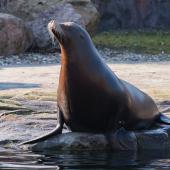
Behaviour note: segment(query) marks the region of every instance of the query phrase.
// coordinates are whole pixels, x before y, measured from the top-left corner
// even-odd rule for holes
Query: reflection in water
[[[11,150],[8,150],[0,152],[0,169],[8,169],[19,170],[32,169],[36,170],[43,169],[58,169],[58,167],[61,169],[68,170],[75,169],[79,170],[84,169],[92,170],[96,169],[103,170],[107,169],[118,170],[149,170],[170,169],[170,155],[169,151],[148,151],[136,153],[134,152],[126,152],[128,151],[123,152],[113,151],[114,152],[100,151],[63,151],[34,153],[32,152],[27,152]]]

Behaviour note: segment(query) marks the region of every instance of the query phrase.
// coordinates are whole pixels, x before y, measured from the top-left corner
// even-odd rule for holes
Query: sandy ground
[[[10,67],[2,67],[0,70],[0,95],[7,94],[16,94],[20,95],[20,94],[32,91],[41,92],[52,92],[56,93],[58,82],[60,67],[60,65],[47,65],[45,66],[32,66]],[[134,64],[109,64],[109,66],[120,78],[125,80],[137,86],[137,87],[151,95],[155,100],[170,100],[170,62],[163,62],[158,64],[154,63]]]

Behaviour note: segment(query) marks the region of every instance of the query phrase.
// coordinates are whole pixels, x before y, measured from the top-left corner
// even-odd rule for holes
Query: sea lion
[[[74,132],[85,132],[104,133],[116,130],[121,127],[123,127],[128,130],[140,130],[153,128],[157,123],[170,124],[170,119],[159,112],[159,111],[153,99],[133,85],[117,77],[101,58],[88,33],[80,26],[72,22],[68,22],[59,24],[52,20],[48,25],[49,31],[54,38],[58,40],[61,50],[61,66],[57,98],[57,104],[59,109],[57,126],[53,131],[46,135],[23,143],[24,144],[28,144],[33,143],[47,139],[50,136],[62,133],[63,123]]]

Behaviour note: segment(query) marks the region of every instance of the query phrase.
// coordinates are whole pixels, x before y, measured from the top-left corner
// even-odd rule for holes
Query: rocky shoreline
[[[43,65],[34,66],[6,67],[2,67],[0,77],[0,132],[1,130],[0,139],[0,147],[8,147],[15,146],[19,143],[42,135],[53,129],[56,125],[57,121],[57,117],[56,113],[58,112],[56,105],[56,98],[59,74],[60,70],[60,64],[54,65]],[[170,63],[164,62],[159,64],[158,63],[128,64],[115,64],[109,63],[109,67],[118,75],[123,79],[134,84],[152,96],[158,104],[159,109],[169,116],[170,112],[170,103],[169,76],[170,74],[167,70],[169,69]],[[158,139],[158,141],[154,144],[152,148],[157,146],[164,147],[169,146],[169,136],[163,132],[159,135],[156,130],[154,138],[151,134],[145,136],[141,138],[140,141],[145,143],[148,138],[151,140],[150,144],[152,145],[152,140]],[[62,136],[60,142],[73,140],[69,144],[73,144],[73,149],[75,145],[80,148],[85,147],[81,143],[77,143],[74,134],[69,134],[72,136],[67,138],[68,140]],[[89,137],[89,141],[93,142],[99,139],[103,139],[103,137],[99,138],[92,138],[88,135],[81,138],[80,134],[81,141],[84,143],[84,137]],[[53,140],[47,141],[50,142],[58,140],[58,137]],[[67,148],[70,145],[64,144]],[[89,143],[85,141],[85,146]],[[144,144],[140,146],[149,146]],[[41,145],[45,148],[45,144]],[[164,139],[159,141],[162,137]],[[101,145],[99,142],[99,148]]]
[[[111,63],[134,63],[153,62],[159,62],[170,61],[170,55],[168,54],[160,54],[156,55],[146,54],[141,54],[133,53],[125,51],[121,52],[117,51],[107,48],[99,48],[99,52],[105,61]],[[60,63],[60,53],[58,52],[54,53],[50,53],[46,54],[40,53],[27,53],[16,55],[4,56],[0,56],[0,66],[8,66],[19,65],[17,66],[24,65],[31,65],[52,64],[56,64]]]

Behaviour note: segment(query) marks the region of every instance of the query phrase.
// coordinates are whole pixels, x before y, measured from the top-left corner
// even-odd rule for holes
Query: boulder
[[[48,50],[52,52],[52,49],[55,47],[53,46],[52,45],[52,41],[50,36],[49,35],[48,31],[47,26],[50,20],[54,19],[58,22],[63,22],[70,21],[75,22],[83,26],[85,26],[81,15],[75,11],[75,10],[71,4],[67,3],[59,3],[49,10],[45,11],[37,16],[35,19],[26,23],[27,27],[31,29],[33,33],[34,40],[34,44],[33,49],[36,50],[44,51],[48,51]]]
[[[5,0],[1,0],[0,3],[0,12],[4,12],[13,14],[14,15],[19,17],[25,21],[29,21],[34,19],[35,18],[41,13],[45,11],[50,9],[52,7],[56,5],[60,0],[11,0],[13,1]]]
[[[71,4],[72,4],[72,5],[76,11],[76,12],[80,14],[83,20],[85,26],[88,31],[90,31],[90,32],[95,30],[99,21],[100,17],[100,15],[93,3],[92,4],[91,0],[66,0],[66,2],[67,2]]]
[[[74,22],[82,26],[90,31],[94,30],[97,23],[99,19],[99,15],[96,9],[92,3],[90,1],[84,0],[74,1],[68,0],[63,2],[62,2],[55,5],[48,10],[44,11],[44,12],[39,14],[34,20],[27,22],[27,26],[32,30],[34,37],[34,45],[33,49],[36,49],[42,51],[52,51],[53,48],[54,50],[54,46],[52,46],[52,42],[47,29],[47,25],[50,20],[54,19],[58,22],[67,22],[69,21]]]
[[[52,137],[44,141],[31,145],[21,145],[21,148],[26,149],[30,149],[34,151],[51,150],[104,150],[108,149],[119,150],[137,150],[137,144],[136,137],[133,132],[128,132],[122,128],[118,130],[117,129],[116,133],[102,134],[87,133],[69,132],[63,133],[63,134]]]
[[[32,44],[32,37],[31,32],[28,31],[23,22],[20,18],[15,17],[15,16],[3,13],[0,13],[0,55],[18,54],[19,53],[25,52]]]

